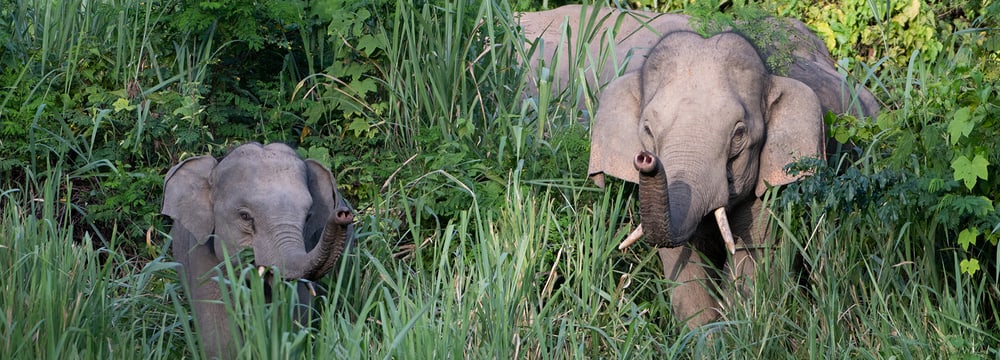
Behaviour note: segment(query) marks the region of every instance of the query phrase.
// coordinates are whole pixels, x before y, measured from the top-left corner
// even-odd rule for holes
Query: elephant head
[[[682,246],[692,238],[704,218],[718,211],[724,220],[725,211],[742,207],[761,195],[769,185],[780,185],[795,180],[781,169],[798,157],[823,157],[825,140],[820,101],[809,86],[794,79],[770,74],[758,52],[744,37],[728,31],[707,39],[692,31],[677,31],[665,35],[651,50],[641,69],[614,80],[603,90],[592,134],[592,149],[589,172],[600,186],[605,174],[638,183],[643,234],[656,247]],[[719,227],[728,233],[728,221],[719,221]],[[732,252],[732,235],[723,233]]]
[[[517,20],[523,31],[526,40],[538,47],[524,62],[530,67],[528,72],[529,82],[526,96],[538,96],[537,83],[541,74],[548,74],[553,82],[552,91],[557,94],[566,90],[570,79],[586,79],[588,86],[595,89],[603,87],[618,77],[620,71],[625,73],[639,71],[650,52],[663,36],[676,32],[693,31],[690,17],[680,14],[666,14],[636,10],[624,11],[598,6],[565,5],[556,9],[518,14]],[[860,117],[871,117],[878,112],[879,104],[872,94],[860,84],[851,87],[844,75],[837,70],[823,42],[810,31],[806,25],[795,19],[767,19],[788,36],[787,42],[761,44],[760,52],[767,57],[791,50],[794,61],[784,70],[785,76],[804,82],[818,96],[823,109],[838,114],[848,113]],[[607,51],[610,44],[614,51]]]
[[[210,156],[201,156],[188,159],[171,168],[165,179],[162,213],[172,218],[172,244],[174,260],[181,264],[186,285],[190,287],[195,316],[204,346],[210,357],[227,354],[231,337],[225,312],[217,300],[221,300],[219,284],[208,280],[226,254],[234,256],[243,249],[253,249],[255,265],[276,268],[285,279],[316,280],[331,270],[353,235],[353,214],[336,190],[336,182],[328,169],[316,161],[300,159],[292,149],[282,144],[246,144],[235,149],[220,161]]]

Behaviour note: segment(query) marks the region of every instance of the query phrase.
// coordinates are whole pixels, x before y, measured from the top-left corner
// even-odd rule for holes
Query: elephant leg
[[[756,274],[757,262],[761,254],[761,250],[750,248],[738,248],[736,252],[727,264],[724,271],[731,281],[732,290],[744,296],[749,296],[756,281]]]
[[[228,319],[224,305],[217,299],[212,299],[205,297],[195,297],[192,299],[194,312],[203,349],[208,359],[221,358],[226,358],[226,354],[232,353],[231,344],[231,332]],[[204,287],[208,288],[215,287],[214,291],[208,290],[195,290],[200,293],[205,294],[214,292],[218,295],[219,291],[217,284],[214,281],[208,280]]]
[[[712,264],[703,260],[700,255],[689,246],[674,248],[660,248],[659,253],[664,269],[664,273],[667,278],[678,283],[670,292],[670,298],[674,316],[686,323],[687,327],[692,329],[715,320],[719,315],[718,302],[714,295],[715,289],[715,282],[712,276]]]
[[[723,271],[734,293],[744,296],[750,296],[756,281],[756,272],[762,261],[767,260],[774,254],[775,247],[768,233],[766,219],[763,214],[761,205],[759,201],[752,204],[749,211],[737,213],[736,224],[748,224],[738,237],[735,254],[731,256],[725,265]],[[778,273],[774,271],[769,271],[773,275]]]
[[[306,327],[317,321],[319,314],[315,305],[315,298],[327,295],[325,289],[319,284],[315,282],[304,280],[299,280],[296,285],[297,301],[295,304],[294,320],[302,326]]]
[[[220,284],[211,278],[218,273],[213,269],[219,260],[208,250],[206,245],[198,245],[191,251],[188,265],[185,276],[192,289],[190,298],[200,340],[207,359],[233,357],[234,350],[232,342],[234,337],[225,307],[221,301],[221,295]]]
[[[723,272],[728,279],[732,293],[739,296],[748,297],[752,295],[752,291],[759,280],[766,281],[778,281],[779,270],[772,268],[779,265],[773,263],[776,249],[773,243],[768,242],[758,244],[744,243],[738,244],[736,251],[725,265]],[[757,279],[757,271],[760,266],[770,266],[770,269],[764,268],[763,279]]]

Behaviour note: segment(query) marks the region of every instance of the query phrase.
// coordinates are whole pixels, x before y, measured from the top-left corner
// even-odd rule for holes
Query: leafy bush
[[[870,63],[882,58],[890,58],[903,65],[913,53],[918,53],[922,60],[929,61],[936,59],[943,46],[939,39],[934,7],[939,6],[920,0],[879,3],[860,0],[850,0],[838,2],[822,2],[805,10],[805,21],[815,26],[815,30],[836,58],[846,58],[852,54],[857,59]],[[886,39],[891,39],[893,46],[885,46]]]
[[[980,71],[969,63],[952,63],[947,75],[929,71],[930,64],[914,63],[910,66],[915,77],[905,88],[912,90],[904,94],[906,107],[884,114],[878,121],[868,125],[877,136],[866,140],[877,145],[873,150],[888,153],[886,160],[876,165],[891,169],[905,169],[919,176],[919,185],[912,197],[918,205],[913,211],[941,225],[950,241],[966,250],[978,243],[981,247],[987,242],[995,247],[1000,236],[1000,219],[996,212],[993,200],[998,198],[1000,186],[996,177],[990,177],[990,168],[1000,163],[1000,148],[993,139],[1000,135],[1000,125],[996,120],[1000,114],[1000,99],[996,80],[985,79]],[[979,268],[975,250],[963,265],[963,270],[973,275]]]

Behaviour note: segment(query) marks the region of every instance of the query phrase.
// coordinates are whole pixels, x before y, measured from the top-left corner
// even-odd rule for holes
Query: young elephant
[[[165,179],[162,213],[172,218],[172,251],[174,259],[182,266],[182,279],[188,289],[203,348],[208,358],[233,356],[234,346],[228,317],[221,302],[220,284],[211,278],[220,274],[216,267],[223,261],[223,251],[233,257],[245,248],[252,248],[256,266],[275,266],[285,279],[315,280],[330,272],[353,235],[353,214],[336,190],[336,182],[328,169],[316,161],[300,159],[294,150],[283,144],[262,145],[254,143],[239,146],[220,161],[210,156],[201,156],[188,159],[171,168]],[[299,289],[298,293],[308,297],[309,292]],[[299,299],[307,305],[312,299]]]
[[[693,31],[686,16],[594,9],[594,14],[575,6],[521,17],[528,36],[540,36],[547,44],[545,56],[573,57],[574,46],[558,46],[557,24],[585,16],[593,22],[604,18],[604,27],[595,32],[589,65],[599,64],[596,47],[613,40],[619,62],[587,77],[593,86],[607,85],[601,92],[593,125],[589,175],[602,187],[605,174],[639,184],[640,227],[623,242],[622,249],[641,237],[658,247],[665,275],[679,284],[669,294],[675,316],[694,328],[718,318],[717,288],[728,285],[724,278],[752,284],[757,259],[767,255],[774,244],[768,244],[767,223],[760,198],[768,186],[784,185],[797,179],[783,172],[783,166],[801,157],[825,157],[824,111],[870,116],[879,108],[872,95],[863,88],[852,88],[836,70],[824,45],[802,23],[792,20],[773,20],[790,36],[792,62],[784,77],[770,72],[764,62],[776,49],[765,46],[760,52],[742,35],[732,30],[706,38]],[[617,78],[607,68],[624,68],[627,73]],[[536,58],[528,61],[533,67],[545,63]]]

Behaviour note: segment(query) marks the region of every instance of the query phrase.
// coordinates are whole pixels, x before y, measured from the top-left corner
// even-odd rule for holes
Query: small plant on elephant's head
[[[795,29],[787,20],[773,17],[771,11],[757,4],[749,4],[745,1],[736,1],[723,8],[717,2],[709,0],[696,0],[687,9],[692,18],[692,27],[699,32],[702,36],[707,37],[726,31],[735,31],[749,40],[761,55],[768,68],[772,73],[782,75],[786,73],[789,67],[795,60],[792,53],[799,44],[793,43],[789,35],[794,33]]]

